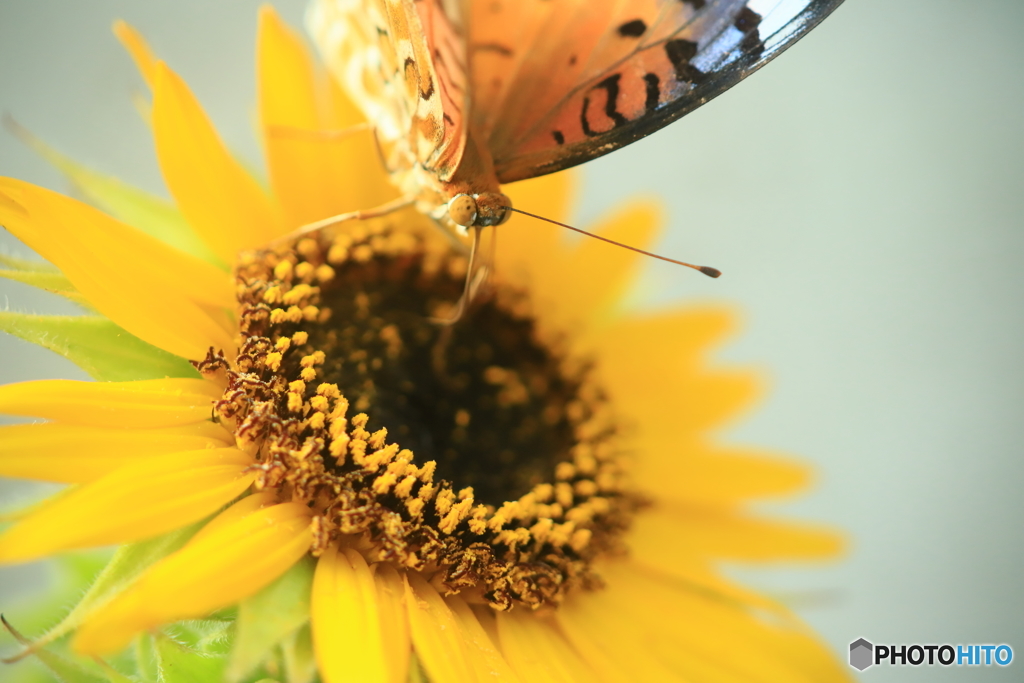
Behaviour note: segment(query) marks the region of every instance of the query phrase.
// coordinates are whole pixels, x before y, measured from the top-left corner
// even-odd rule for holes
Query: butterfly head
[[[485,192],[477,194],[457,194],[448,201],[447,205],[448,215],[455,224],[464,228],[497,226],[505,222],[510,216],[511,200],[503,194],[494,192]]]

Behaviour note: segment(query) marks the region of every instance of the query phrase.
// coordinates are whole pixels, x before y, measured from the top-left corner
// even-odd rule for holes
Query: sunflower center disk
[[[496,282],[459,323],[444,327],[429,320],[461,296],[466,262],[460,254],[430,246],[427,237],[381,224],[301,240],[293,249],[247,253],[238,269],[241,333],[239,354],[234,363],[212,353],[199,366],[205,373],[227,372],[228,388],[214,409],[219,419],[234,426],[238,445],[257,453],[258,488],[277,490],[282,500],[301,500],[316,511],[314,555],[333,543],[360,549],[369,559],[424,573],[440,587],[506,610],[517,603],[537,607],[558,602],[571,587],[598,585],[590,564],[597,556],[621,551],[619,540],[638,501],[625,487],[616,447],[616,428],[603,395],[591,379],[586,365],[540,340],[525,293]]]

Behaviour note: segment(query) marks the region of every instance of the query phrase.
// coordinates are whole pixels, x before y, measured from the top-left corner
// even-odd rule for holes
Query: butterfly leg
[[[447,318],[428,318],[432,322],[439,325],[449,326],[458,322],[462,317],[468,305],[475,297],[480,287],[486,280],[490,271],[488,266],[482,265],[473,272],[480,244],[482,228],[476,227],[474,231],[472,244],[470,251],[464,288],[453,314]]]
[[[273,246],[290,241],[307,234],[344,222],[355,220],[364,220],[383,216],[413,205],[416,199],[407,197],[400,197],[374,208],[366,210],[359,210],[333,216],[311,223],[302,226],[297,229],[270,242],[268,246]]]

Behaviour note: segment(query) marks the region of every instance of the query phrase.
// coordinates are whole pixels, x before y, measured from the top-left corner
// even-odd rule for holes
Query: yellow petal
[[[706,366],[706,356],[711,348],[730,333],[735,327],[733,312],[723,307],[681,310],[627,318],[602,333],[599,350],[601,354],[614,369],[610,377],[616,380],[630,377],[639,372],[662,372],[666,370],[692,372]]]
[[[522,680],[541,683],[590,683],[601,679],[593,669],[581,659],[549,619],[522,609],[515,609],[498,613],[496,617],[501,649],[510,665],[516,670]]]
[[[169,379],[122,382],[99,382],[68,380],[42,380],[9,384],[0,386],[0,413],[51,419],[68,424],[120,428],[151,428],[170,427],[209,421],[213,403],[223,393],[214,383],[198,379],[176,378]]]
[[[152,89],[154,80],[156,59],[142,35],[133,27],[121,20],[116,20],[113,26],[113,32],[131,56],[147,85]]]
[[[548,285],[552,289],[536,291],[538,297],[554,301],[563,315],[575,320],[593,323],[602,310],[609,312],[633,278],[643,256],[630,250],[603,242],[594,238],[583,236],[577,240],[575,246],[567,256],[569,260],[567,266],[553,271],[557,274]],[[632,204],[620,210],[596,226],[586,226],[589,231],[620,243],[643,249],[648,248],[662,220],[659,210],[650,202]]]
[[[395,678],[386,661],[377,598],[377,591],[372,572],[362,556],[351,549],[340,552],[332,545],[318,560],[312,590],[311,614],[313,642],[319,671],[325,683],[338,683],[355,680],[367,683],[387,683]]]
[[[460,596],[454,595],[445,599],[466,641],[468,657],[479,681],[520,681],[519,677],[509,665],[493,640],[478,620],[473,611]]]
[[[823,558],[834,556],[843,550],[842,538],[830,529],[800,524],[753,518],[744,513],[727,508],[692,506],[663,503],[637,516],[630,536],[639,539],[648,538],[661,539],[661,543],[673,543],[698,556],[743,561],[760,561]]]
[[[707,369],[707,347],[729,329],[732,320],[727,310],[711,309],[658,315],[621,321],[602,330],[596,341],[597,352],[606,361],[600,368],[601,379],[628,421],[640,426],[640,442],[645,452],[664,453],[665,457],[678,459],[679,448],[672,445],[697,438],[737,417],[759,394],[761,384],[756,374],[749,371]]]
[[[133,334],[158,347],[186,358],[202,359],[210,346],[231,349],[233,328],[226,309],[235,306],[231,278],[210,264],[167,246],[158,240],[114,219],[83,203],[15,179],[0,178],[0,192],[23,208],[23,212],[5,210],[5,205],[0,202],[0,223],[61,270],[81,294],[100,312]]]
[[[652,578],[623,563],[602,569],[607,585],[605,590],[593,593],[594,609],[599,609],[613,619],[632,624],[643,645],[636,654],[661,660],[676,673],[688,679],[762,682],[789,681],[809,683],[821,681],[848,681],[844,669],[822,646],[807,635],[793,622],[780,623],[763,620],[757,613],[736,604]]]
[[[233,442],[231,435],[217,424],[206,422],[187,427],[139,430],[127,430],[64,424],[31,424],[0,427],[0,475],[4,476],[67,483],[82,483],[92,481],[127,463],[147,456],[213,447],[223,447]]]
[[[406,574],[406,592],[405,603],[407,608],[411,638],[417,655],[432,683],[468,683],[478,680],[470,659],[467,641],[454,614],[435,589],[416,573]]]
[[[382,632],[385,660],[388,664],[390,676],[390,683],[404,683],[409,680],[408,673],[411,649],[408,619],[405,604],[405,589],[404,580],[392,565],[386,562],[373,565],[374,577],[377,593],[377,603]]]
[[[337,87],[322,73],[318,73],[300,37],[286,26],[268,4],[260,9],[258,44],[258,101],[272,188],[284,208],[290,227],[295,227],[348,211],[371,208],[394,197],[396,193],[378,159],[372,132],[366,131],[332,140],[331,136],[364,121],[361,115],[340,93],[332,94]]]
[[[808,468],[778,455],[760,451],[713,447],[702,442],[678,437],[674,441],[666,434],[659,440],[641,437],[639,442],[643,444],[631,475],[636,486],[655,498],[700,504],[717,504],[791,493],[806,487],[809,481]]]
[[[204,525],[201,529],[192,536],[188,543],[198,543],[208,536],[219,533],[237,523],[242,519],[261,509],[279,503],[277,493],[273,491],[260,491],[246,496],[226,509]]]
[[[671,581],[679,588],[690,589],[706,596],[716,596],[731,603],[757,609],[787,619],[791,617],[789,611],[781,604],[723,578],[717,568],[716,558],[705,557],[678,543],[668,542],[650,525],[641,525],[635,529],[631,527],[628,539],[630,566],[637,571],[658,579]],[[598,566],[598,574],[603,570]]]
[[[251,457],[234,448],[221,448],[153,456],[128,464],[97,480],[56,498],[38,509],[0,536],[0,562],[23,562],[65,550],[133,541],[162,534],[203,518],[243,492],[251,483],[256,474],[244,472],[252,463]]]
[[[153,130],[159,164],[166,184],[182,213],[196,232],[225,263],[234,263],[239,250],[263,244],[285,232],[284,222],[277,207],[244,168],[230,154],[184,81],[162,62],[157,62],[155,69],[153,111]]]
[[[513,206],[549,219],[565,222],[570,218],[570,211],[576,201],[579,184],[578,169],[560,172],[517,182],[505,186],[501,189],[513,200]],[[519,238],[513,238],[516,245],[520,245]]]
[[[167,622],[203,616],[252,594],[282,574],[307,552],[312,542],[309,508],[298,503],[285,503],[257,509],[241,517],[229,509],[224,514],[234,515],[231,523],[223,524],[213,533],[198,535],[182,548],[154,565],[130,588],[110,603],[91,614],[80,628],[72,644],[73,649],[80,653],[94,655],[108,654],[120,650],[139,632]],[[235,505],[252,506],[244,500]]]
[[[571,594],[554,614],[560,629],[575,649],[600,675],[603,680],[618,683],[630,683],[637,681],[681,682],[686,680],[651,656],[647,643],[647,631],[655,629],[667,615],[653,611],[646,620],[629,619],[609,603],[606,589],[592,591],[578,591]],[[682,620],[687,615],[671,615]]]

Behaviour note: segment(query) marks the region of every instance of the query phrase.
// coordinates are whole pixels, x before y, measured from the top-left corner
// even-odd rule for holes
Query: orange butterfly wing
[[[607,153],[658,130],[721,93],[771,60],[825,18],[843,0],[634,0],[603,3],[528,1],[525,5],[544,13],[543,28],[510,33],[529,40],[519,44],[501,41],[500,34],[525,8],[523,3],[504,1],[475,3],[470,27],[471,82],[475,93],[486,93],[494,99],[475,104],[473,125],[488,133],[486,138],[500,182],[505,183],[567,168]]]
[[[330,69],[374,126],[386,164],[405,195],[418,197],[425,185],[432,186],[449,179],[457,170],[466,145],[467,132],[462,112],[468,99],[463,39],[457,22],[458,9],[439,1],[417,2],[410,0],[321,0],[310,5],[308,25]]]
[[[764,65],[824,19],[843,0],[450,0],[315,0],[310,25],[323,54],[378,130],[392,173],[407,196],[422,197],[426,189],[441,203],[456,191],[496,191],[499,184],[557,171],[600,156],[649,134],[698,107]]]

